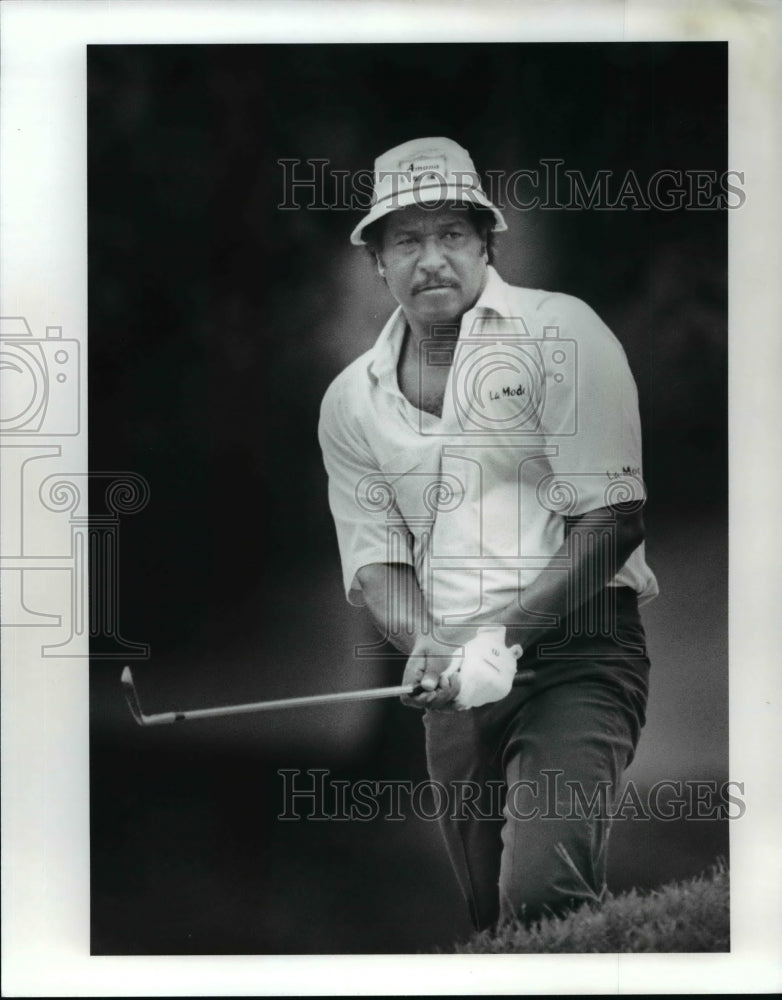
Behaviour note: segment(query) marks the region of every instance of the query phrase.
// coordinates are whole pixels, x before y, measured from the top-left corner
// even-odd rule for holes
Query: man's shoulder
[[[583,300],[568,293],[524,286],[512,285],[506,282],[505,286],[510,306],[518,308],[527,314],[546,319],[555,319],[570,322],[588,319],[599,319],[593,309]]]
[[[506,285],[509,306],[533,326],[531,333],[535,336],[546,335],[543,331],[557,330],[560,337],[577,341],[587,346],[597,347],[600,343],[610,350],[616,348],[622,350],[620,342],[613,332],[592,306],[577,296],[563,292]]]
[[[321,404],[321,413],[326,414],[338,411],[345,412],[354,408],[361,398],[369,377],[368,370],[373,354],[373,349],[371,348],[352,361],[341,371],[336,375],[326,389]]]

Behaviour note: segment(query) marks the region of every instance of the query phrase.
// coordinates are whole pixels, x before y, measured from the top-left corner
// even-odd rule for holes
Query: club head
[[[121,676],[121,681],[125,697],[130,711],[136,723],[142,726],[145,724],[130,668],[126,665],[123,670]]]

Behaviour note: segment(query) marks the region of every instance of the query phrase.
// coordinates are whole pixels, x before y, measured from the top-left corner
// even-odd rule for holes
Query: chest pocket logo
[[[575,432],[576,408],[577,344],[572,340],[559,338],[558,327],[545,328],[543,338],[510,335],[500,338],[481,336],[461,339],[457,346],[453,363],[452,387],[454,410],[462,432],[474,434],[495,433],[499,431],[521,434],[541,434],[549,411],[556,411],[558,418],[555,422],[559,433],[571,434]]]

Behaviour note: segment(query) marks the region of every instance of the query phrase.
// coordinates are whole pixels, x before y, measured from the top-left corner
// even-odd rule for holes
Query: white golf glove
[[[460,686],[459,693],[453,704],[460,710],[474,708],[504,698],[511,690],[517,667],[517,660],[522,654],[522,647],[517,644],[509,648],[505,644],[506,626],[482,626],[477,631],[475,637],[464,645],[462,653],[454,656],[444,674],[445,678],[457,674]]]

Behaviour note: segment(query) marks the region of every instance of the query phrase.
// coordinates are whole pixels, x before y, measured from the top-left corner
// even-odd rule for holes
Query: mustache
[[[446,280],[431,280],[429,281],[420,283],[413,288],[413,294],[417,294],[425,290],[436,288],[453,288],[457,287],[457,282]]]

